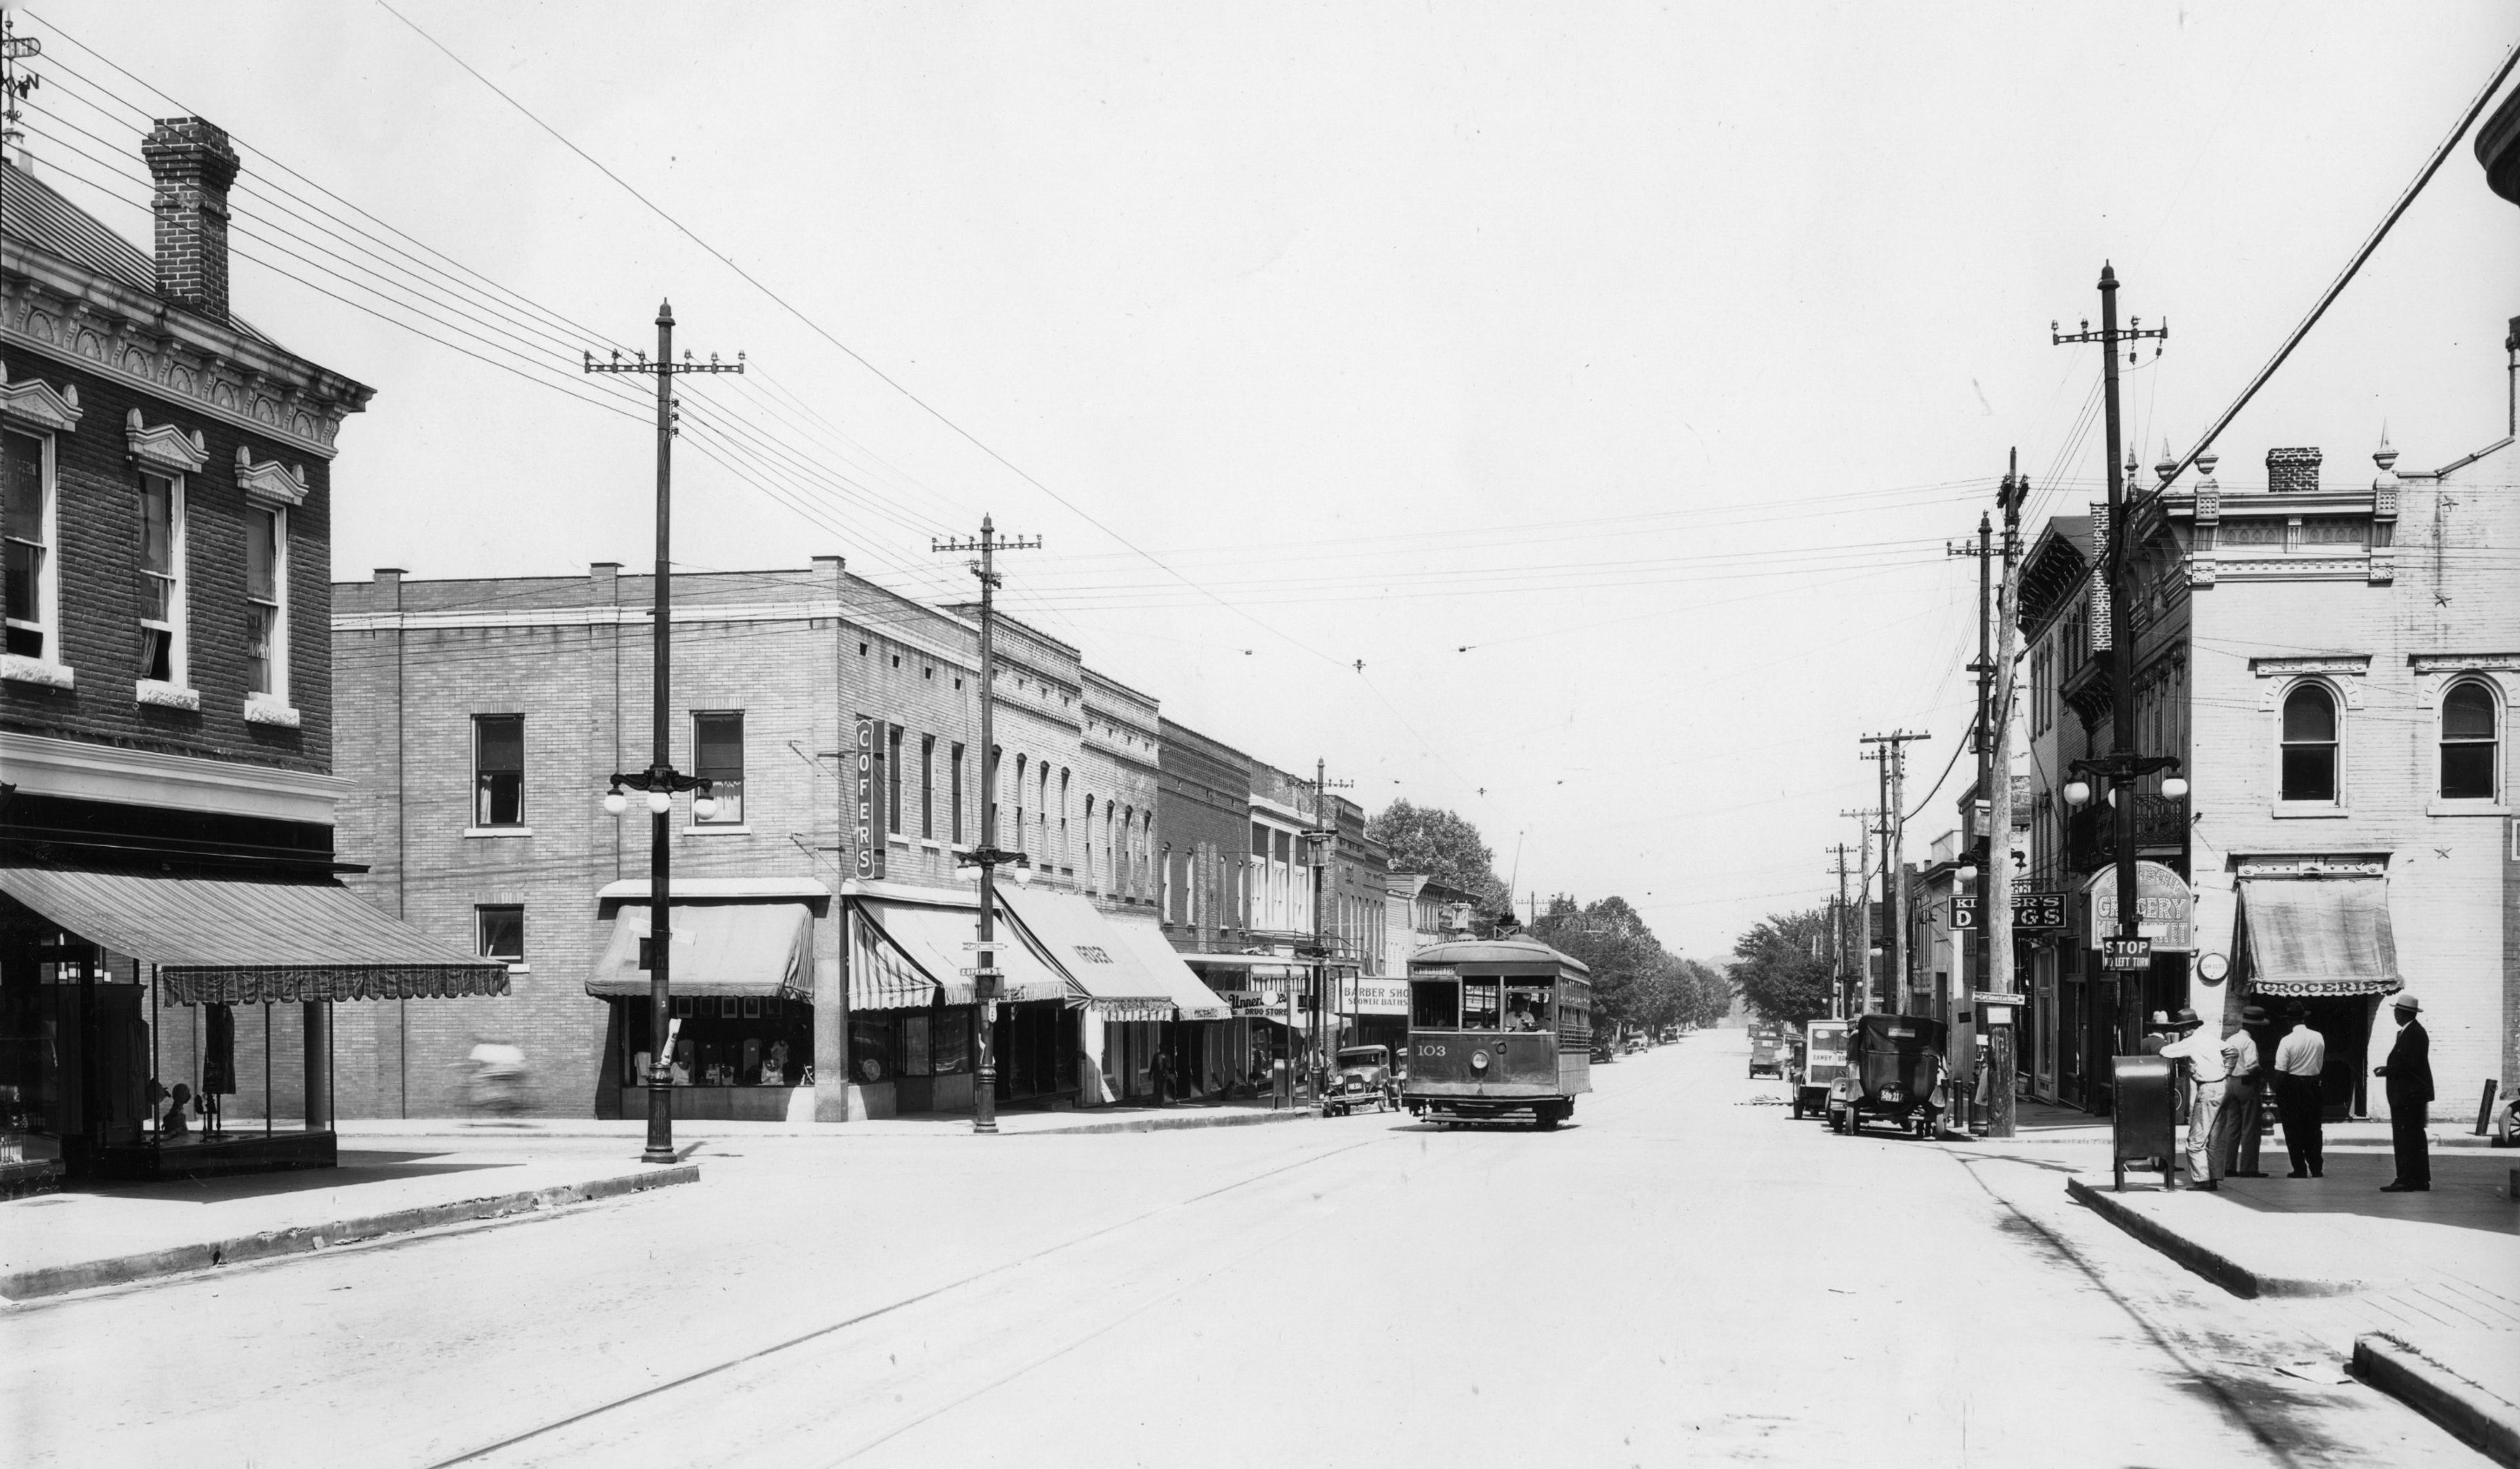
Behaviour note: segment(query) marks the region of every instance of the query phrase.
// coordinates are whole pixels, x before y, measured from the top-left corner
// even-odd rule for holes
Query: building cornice
[[[338,776],[0,730],[0,764],[18,790],[31,795],[264,818],[332,826],[337,804],[353,792],[354,782]]]
[[[0,249],[0,344],[29,349],[329,461],[342,418],[364,409],[375,390],[236,329],[209,320],[14,240]]]

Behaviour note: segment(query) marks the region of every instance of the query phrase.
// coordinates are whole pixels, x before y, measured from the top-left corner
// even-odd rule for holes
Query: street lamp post
[[[680,410],[671,382],[678,375],[744,372],[742,353],[734,364],[687,359],[678,365],[672,357],[673,318],[668,300],[658,307],[656,359],[624,362],[617,351],[604,364],[585,353],[585,373],[649,375],[654,377],[656,448],[652,648],[652,757],[647,770],[613,774],[604,804],[615,816],[627,809],[626,788],[646,791],[652,815],[652,870],[650,958],[651,1065],[648,1079],[649,1124],[643,1162],[672,1163],[670,1018],[670,812],[673,794],[697,789],[709,801],[707,783],[675,771],[670,761],[671,448]]]

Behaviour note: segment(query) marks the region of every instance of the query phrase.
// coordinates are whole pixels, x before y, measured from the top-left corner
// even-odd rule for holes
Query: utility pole
[[[698,789],[698,801],[714,803],[707,783],[674,770],[670,760],[671,563],[671,447],[678,431],[679,402],[671,389],[675,376],[744,372],[742,352],[734,364],[722,364],[714,353],[706,364],[696,362],[688,351],[680,365],[672,357],[673,315],[666,300],[655,319],[658,352],[652,364],[642,354],[626,364],[616,350],[605,364],[584,353],[584,373],[649,375],[655,379],[655,463],[652,642],[652,759],[647,771],[614,773],[604,803],[616,816],[627,808],[624,787],[647,792],[652,818],[652,872],[650,954],[651,1067],[648,1081],[649,1124],[643,1162],[667,1164],[675,1159],[672,1133],[670,983],[670,812],[673,793]]]
[[[1880,748],[1885,787],[1883,801],[1885,858],[1884,898],[1890,906],[1890,922],[1885,925],[1893,1000],[1906,988],[1910,946],[1905,930],[1908,921],[1907,871],[1904,862],[1904,752],[1906,744],[1930,738],[1930,734],[1901,730],[1884,735],[1866,735],[1861,742]]]
[[[2117,319],[2117,279],[2106,261],[2096,286],[2101,298],[2101,327],[2095,334],[2086,319],[2077,334],[2061,334],[2051,321],[2051,344],[2097,344],[2103,347],[2104,417],[2106,471],[2106,553],[2102,570],[2107,593],[2106,623],[2111,685],[2111,748],[2106,757],[2073,762],[2073,769],[2107,779],[2113,811],[2118,937],[2130,941],[2139,938],[2136,866],[2136,782],[2152,771],[2176,766],[2177,760],[2145,759],[2138,755],[2133,684],[2136,657],[2129,626],[2127,578],[2133,535],[2121,457],[2119,344],[2147,339],[2167,340],[2167,324],[2147,330],[2134,317],[2122,331]],[[2122,981],[2118,985],[2119,1050],[2124,1054],[2135,1050],[2142,1007],[2141,984]]]
[[[2011,922],[2011,803],[2010,777],[2020,512],[2028,492],[2028,479],[2018,473],[2016,449],[1998,496],[2003,519],[2002,573],[1996,604],[1998,628],[1991,714],[1992,751],[1988,765],[2005,793],[2002,803],[1989,803],[1989,854],[1983,870],[1980,925],[1985,937],[1986,989],[2002,995],[2018,994]],[[1985,1007],[1989,1044],[1989,1097],[1985,1134],[1996,1139],[2014,1135],[2017,1024],[2023,1017],[2023,1006],[2000,1004]]]
[[[1856,891],[1855,939],[1853,946],[1855,988],[1850,992],[1845,1013],[1849,1019],[1868,1012],[1871,981],[1871,841],[1881,809],[1875,808],[1841,810],[1840,816],[1859,820],[1859,860],[1856,871],[1860,881]]]
[[[994,1014],[1004,973],[996,964],[994,869],[1004,863],[1017,866],[1019,882],[1029,862],[1022,852],[997,849],[998,760],[994,733],[994,592],[1003,579],[993,565],[998,551],[1040,549],[1041,538],[998,537],[991,516],[985,514],[977,539],[930,542],[932,553],[979,553],[969,567],[980,585],[979,652],[980,846],[957,858],[957,865],[978,866],[976,958],[973,970],[978,1054],[974,1090],[974,1133],[996,1134]]]
[[[1328,782],[1326,758],[1317,758],[1312,829],[1303,833],[1310,849],[1313,878],[1313,941],[1304,953],[1313,960],[1313,1035],[1308,1048],[1309,1089],[1318,1100],[1328,1052],[1327,1029],[1331,1013],[1327,992],[1332,949],[1326,934],[1328,880],[1339,831],[1328,792],[1353,786],[1353,781]]]
[[[1830,1010],[1832,1018],[1842,1018],[1849,1014],[1847,949],[1845,929],[1848,900],[1847,882],[1847,855],[1850,849],[1841,842],[1828,849],[1834,857],[1837,887],[1831,917],[1831,952],[1832,986]]]

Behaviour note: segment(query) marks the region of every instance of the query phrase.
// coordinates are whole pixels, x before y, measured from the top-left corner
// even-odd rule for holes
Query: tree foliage
[[[1594,1022],[1597,1029],[1658,1029],[1676,1024],[1710,1025],[1729,1009],[1731,997],[1722,978],[1705,965],[1668,953],[1637,911],[1621,897],[1609,896],[1582,906],[1562,895],[1531,926],[1530,935],[1588,965],[1594,995]]]
[[[1795,1027],[1827,1013],[1830,990],[1826,913],[1817,908],[1769,916],[1735,941],[1730,976],[1732,987],[1758,1017]]]
[[[1451,810],[1415,804],[1404,799],[1398,799],[1368,822],[1366,835],[1386,847],[1392,871],[1423,872],[1437,882],[1470,894],[1482,912],[1492,913],[1509,909],[1512,897],[1493,869],[1493,855],[1475,825]]]

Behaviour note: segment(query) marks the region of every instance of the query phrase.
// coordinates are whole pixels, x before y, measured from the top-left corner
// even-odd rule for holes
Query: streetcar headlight
[[[1474,1070],[1485,1070],[1489,1064],[1488,1054],[1483,1050],[1473,1051],[1471,1059],[1471,1064]]]

